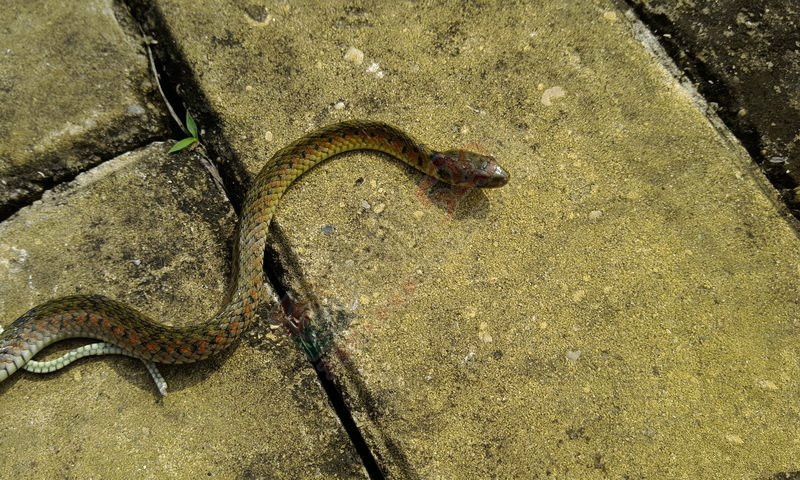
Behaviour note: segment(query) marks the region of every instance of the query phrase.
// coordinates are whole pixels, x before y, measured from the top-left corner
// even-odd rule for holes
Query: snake
[[[334,156],[350,151],[365,150],[382,152],[442,182],[459,187],[493,188],[506,185],[510,175],[492,156],[463,149],[436,151],[417,141],[403,131],[386,123],[376,121],[350,120],[326,126],[307,134],[276,152],[255,177],[246,193],[239,216],[238,237],[234,245],[234,265],[228,292],[216,315],[205,321],[187,326],[175,326],[156,321],[128,304],[100,295],[72,295],[50,300],[32,308],[12,322],[0,335],[0,383],[22,368],[35,372],[47,372],[57,370],[86,355],[121,354],[143,360],[163,396],[167,386],[154,364],[182,364],[200,361],[227,349],[253,324],[258,306],[266,297],[264,258],[268,231],[280,199],[292,183],[314,166]],[[58,359],[39,362],[32,358],[48,345],[69,338],[87,338],[101,341],[71,351]]]

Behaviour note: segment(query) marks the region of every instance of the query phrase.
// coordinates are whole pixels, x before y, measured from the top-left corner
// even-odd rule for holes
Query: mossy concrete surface
[[[90,0],[75,2],[14,0],[3,4],[0,26],[0,217],[5,216],[40,195],[43,190],[100,162],[153,140],[167,136],[166,115],[150,76],[148,61],[140,35],[128,12],[112,0]]]
[[[399,125],[435,147],[467,146],[490,152],[512,173],[511,183],[496,191],[462,193],[433,189],[423,177],[376,154],[352,154],[312,172],[285,197],[272,231],[290,288],[327,306],[332,315],[328,360],[380,465],[394,478],[749,478],[800,469],[800,262],[800,241],[769,189],[740,146],[718,131],[691,97],[642,44],[618,4],[606,1],[580,2],[258,2],[216,1],[201,8],[187,0],[158,0],[155,7],[198,79],[198,94],[219,117],[223,136],[253,174],[274,151],[315,127],[350,118],[380,119]]]
[[[150,377],[139,360],[117,356],[82,360],[54,374],[42,375],[20,372],[0,384],[0,450],[0,477],[11,478],[352,478],[362,475],[361,465],[304,358],[283,334],[264,325],[256,330],[228,355],[196,364],[161,368],[169,384],[169,394],[161,401]],[[181,326],[205,320],[216,312],[224,293],[235,214],[195,154],[166,155],[169,144],[156,144],[114,159],[62,185],[0,225],[0,318],[5,325],[38,303],[65,295],[96,293],[127,302],[160,321]],[[86,342],[72,341],[56,348],[58,354]]]

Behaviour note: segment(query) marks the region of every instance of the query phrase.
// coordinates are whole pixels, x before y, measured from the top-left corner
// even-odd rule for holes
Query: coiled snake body
[[[337,154],[355,150],[378,150],[397,158],[426,174],[453,185],[484,187],[502,187],[508,180],[508,174],[491,157],[463,150],[436,152],[418,143],[403,132],[389,125],[377,122],[350,121],[329,126],[309,134],[277,152],[256,177],[246,196],[240,216],[238,247],[231,294],[216,316],[203,323],[184,327],[167,326],[154,321],[129,305],[98,295],[75,295],[49,301],[31,309],[13,322],[0,336],[0,383],[20,368],[36,371],[51,371],[62,367],[79,357],[92,354],[119,353],[144,360],[158,384],[160,376],[152,363],[187,363],[202,360],[229,347],[253,321],[264,283],[263,260],[267,232],[279,200],[291,183],[313,166]],[[57,361],[35,362],[31,358],[50,343],[74,337],[98,339],[103,342],[72,351]]]

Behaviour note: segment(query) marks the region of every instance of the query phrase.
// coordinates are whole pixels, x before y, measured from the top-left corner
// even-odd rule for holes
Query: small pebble
[[[344,60],[354,64],[359,65],[363,63],[364,57],[364,53],[360,50],[356,48],[351,46],[347,50],[344,55]]]
[[[462,364],[466,364],[471,362],[475,360],[476,353],[474,349],[470,348],[470,352],[466,355],[462,361]]]
[[[343,101],[339,101],[334,104],[334,109],[337,110],[342,110],[345,108],[345,104]]]
[[[140,105],[136,104],[128,105],[127,112],[130,115],[137,116],[142,115],[146,113],[145,109]]]
[[[334,231],[335,230],[334,226],[330,224],[326,224],[320,228],[321,232],[326,235],[331,235]]]
[[[374,62],[372,63],[371,63],[367,69],[368,74],[369,73],[373,73],[378,78],[383,78],[384,76],[384,72],[380,69],[380,65],[378,63]]]
[[[737,445],[743,445],[744,441],[741,436],[732,434],[725,434],[725,439],[730,443]]]
[[[267,142],[271,142],[272,141],[274,137],[272,132],[270,131],[266,131],[264,135],[264,137]]]
[[[551,106],[554,99],[560,98],[565,96],[566,92],[563,88],[559,86],[555,86],[547,89],[543,92],[541,99],[541,103],[546,106]]]
[[[591,220],[595,220],[599,219],[602,215],[602,211],[598,210],[593,210],[588,214],[588,218]]]
[[[581,354],[580,350],[571,351],[573,350],[568,350],[566,356],[567,360],[572,361],[574,361],[573,362],[578,360]]]
[[[374,211],[377,215],[378,214],[382,213],[385,209],[386,205],[384,203],[380,203],[375,206]]]
[[[490,343],[493,341],[492,337],[488,332],[488,322],[481,322],[478,335],[480,340],[485,343]]]
[[[585,290],[581,289],[576,291],[575,291],[572,296],[572,300],[577,303],[581,301],[585,298],[586,294]]]
[[[759,380],[758,383],[759,387],[765,390],[775,391],[779,389],[779,387],[773,381],[769,380]]]
[[[362,209],[366,211],[369,210],[370,210],[371,206],[366,200],[362,200],[361,205]]]

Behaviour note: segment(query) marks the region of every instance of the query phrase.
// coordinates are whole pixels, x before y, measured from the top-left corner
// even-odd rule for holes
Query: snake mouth
[[[478,185],[482,188],[496,188],[501,187],[507,184],[510,179],[509,173],[498,164],[494,163],[493,166],[494,167],[485,179]]]

